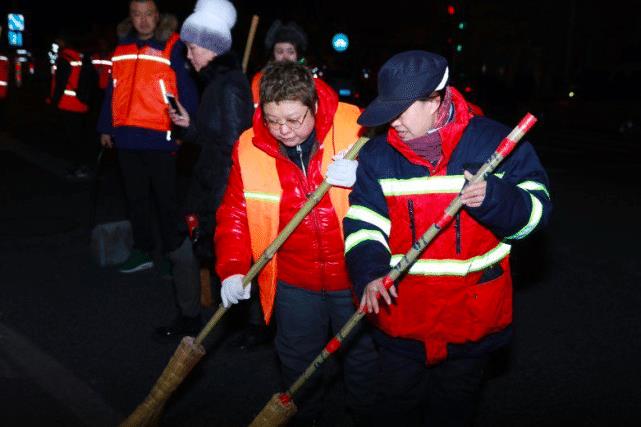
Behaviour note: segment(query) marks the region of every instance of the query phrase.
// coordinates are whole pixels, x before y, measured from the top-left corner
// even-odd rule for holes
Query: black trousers
[[[180,245],[181,240],[176,228],[178,212],[176,194],[176,165],[174,153],[158,151],[118,150],[118,157],[124,183],[134,241],[134,248],[149,253],[154,249],[154,238],[152,222],[152,201],[155,202],[155,210],[158,215],[158,222],[164,253],[172,251]]]
[[[444,426],[471,426],[475,416],[481,388],[483,374],[490,357],[447,360],[432,367],[426,366],[424,362],[413,359],[381,346],[379,350],[381,369],[379,388],[381,396],[380,413],[377,414],[376,425],[385,426],[391,425],[437,427]]]

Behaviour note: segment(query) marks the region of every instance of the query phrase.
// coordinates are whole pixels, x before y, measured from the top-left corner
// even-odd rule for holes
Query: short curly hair
[[[273,102],[278,103],[282,101],[299,101],[306,106],[310,108],[311,111],[315,112],[315,106],[318,100],[313,76],[306,66],[296,62],[286,61],[280,62],[271,62],[265,68],[260,84],[260,101],[261,107],[268,103]]]

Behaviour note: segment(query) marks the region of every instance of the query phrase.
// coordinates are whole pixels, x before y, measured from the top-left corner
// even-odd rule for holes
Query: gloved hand
[[[225,308],[229,308],[232,304],[236,304],[241,300],[245,300],[250,298],[250,285],[243,287],[242,280],[243,282],[244,275],[240,274],[236,274],[224,279],[221,284],[221,296],[222,302]]]
[[[358,160],[349,160],[340,158],[342,159],[337,159],[328,166],[326,180],[331,185],[349,188],[353,186],[356,180],[356,172],[358,165]]]

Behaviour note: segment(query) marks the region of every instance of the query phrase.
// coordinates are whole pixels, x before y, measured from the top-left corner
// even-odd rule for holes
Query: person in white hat
[[[249,84],[231,47],[232,40],[230,31],[236,21],[236,10],[228,0],[198,0],[194,12],[186,19],[179,35],[188,48],[187,56],[205,86],[198,109],[193,117],[177,102],[178,109],[169,108],[170,119],[177,126],[180,139],[200,146],[200,153],[194,168],[190,188],[181,213],[190,221],[180,221],[178,230],[182,245],[169,254],[173,264],[173,274],[179,312],[174,324],[156,329],[159,335],[167,337],[194,333],[200,329],[200,263],[213,263],[213,236],[215,225],[215,214],[224,190],[231,165],[231,153],[233,144],[242,132],[251,126],[253,108]],[[194,217],[199,224],[194,228]]]

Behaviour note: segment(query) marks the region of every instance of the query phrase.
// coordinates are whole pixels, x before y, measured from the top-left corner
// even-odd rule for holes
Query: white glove
[[[326,181],[331,185],[349,188],[353,186],[356,180],[356,172],[358,165],[358,160],[337,159],[328,166],[326,177]]]
[[[244,275],[240,274],[236,274],[224,279],[221,284],[221,296],[222,302],[225,308],[229,308],[232,304],[236,304],[241,300],[245,300],[250,298],[250,290],[251,286],[248,284],[245,288],[243,285],[243,281]]]

